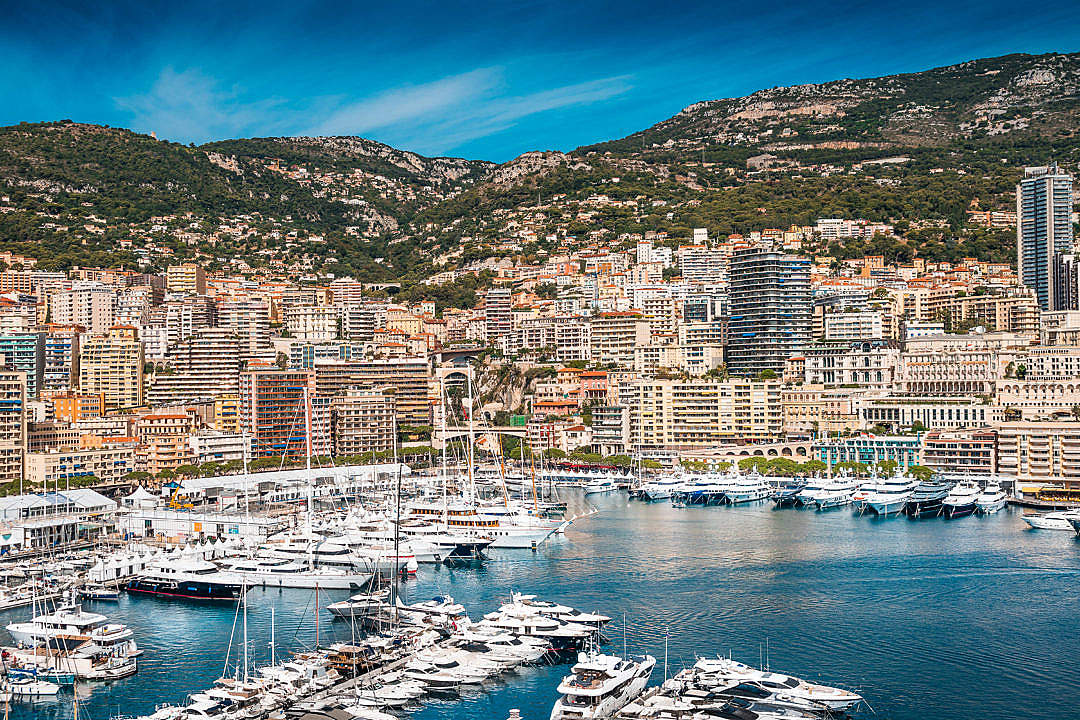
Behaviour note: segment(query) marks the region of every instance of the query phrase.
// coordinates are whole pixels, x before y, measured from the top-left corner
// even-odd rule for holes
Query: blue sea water
[[[662,679],[666,637],[670,672],[694,662],[695,655],[726,654],[757,666],[767,655],[771,668],[861,691],[871,707],[862,716],[901,720],[1080,717],[1080,682],[1074,668],[1080,655],[1080,544],[1071,533],[1028,531],[1016,511],[958,520],[860,517],[845,509],[823,512],[772,509],[771,505],[682,509],[628,501],[621,493],[592,500],[602,512],[581,521],[537,551],[499,551],[480,569],[422,568],[406,592],[416,599],[451,593],[476,618],[505,601],[512,590],[534,593],[587,610],[598,610],[615,617],[606,633],[619,653],[624,641],[631,653],[649,652],[659,659],[654,681]],[[117,603],[98,603],[93,608],[133,627],[145,652],[138,675],[109,685],[87,685],[80,688],[80,717],[102,720],[151,712],[159,702],[181,702],[186,694],[208,686],[223,670],[236,608],[126,596]],[[503,719],[516,706],[527,720],[547,719],[564,666],[526,669],[460,700],[434,702],[410,714],[417,720]],[[255,590],[250,594],[248,628],[252,658],[266,663],[273,607],[278,649],[310,647],[315,639],[312,591]],[[14,706],[12,718],[68,718],[72,716],[70,690],[55,702]],[[349,627],[322,614],[319,639],[349,638]],[[0,615],[2,624],[25,617],[26,609]],[[321,592],[322,605],[349,594]]]

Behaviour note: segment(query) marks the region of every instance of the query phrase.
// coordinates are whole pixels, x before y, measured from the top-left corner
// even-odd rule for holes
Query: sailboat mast
[[[448,507],[447,484],[448,480],[447,459],[447,448],[449,441],[447,435],[447,424],[448,398],[446,394],[444,380],[440,379],[440,405],[442,410],[441,415],[440,422],[443,440],[442,459],[442,488],[443,510],[443,525],[448,528]]]
[[[249,677],[248,638],[247,598],[247,591],[246,578],[245,576],[242,586],[243,612],[243,677],[246,684]]]
[[[391,600],[396,616],[397,610],[397,585],[400,573],[399,565],[400,553],[401,492],[402,473],[398,456],[398,436],[395,413],[392,422],[393,442],[394,462],[397,473],[395,496],[394,554],[393,569],[393,576],[391,584]]]
[[[311,473],[311,415],[310,400],[306,384],[303,393],[305,424],[305,442],[307,494],[306,531],[308,547],[308,561],[309,569],[314,569],[314,541],[312,527],[312,520],[314,497]]]
[[[472,380],[472,372],[470,368],[470,372],[467,377],[468,396],[467,400],[468,414],[468,455],[466,463],[469,484],[470,504],[477,505],[477,495],[473,471],[474,451],[474,402]]]
[[[276,664],[275,653],[275,607],[271,605],[270,644],[269,642],[270,652],[270,664],[272,665]]]

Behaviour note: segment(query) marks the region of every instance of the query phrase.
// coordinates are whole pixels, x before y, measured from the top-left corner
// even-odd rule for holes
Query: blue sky
[[[760,3],[554,2],[470,2],[346,4],[329,2],[183,2],[17,3],[0,0],[0,125],[62,118],[120,126],[186,143],[237,137],[307,134],[356,134],[429,155],[452,155],[501,161],[533,149],[563,149],[626,135],[672,115],[695,101],[741,95],[766,87],[913,71],[975,58],[1018,52],[1072,52],[1080,50],[1080,2],[1020,3],[1001,0],[889,3],[846,0]]]

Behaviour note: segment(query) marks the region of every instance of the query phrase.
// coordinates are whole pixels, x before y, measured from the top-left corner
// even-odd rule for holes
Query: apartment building
[[[159,412],[141,416],[135,420],[135,431],[138,442],[136,453],[136,462],[138,469],[155,474],[167,469],[173,470],[182,465],[195,463],[195,456],[189,443],[189,437],[196,429],[195,417],[187,413],[173,413]]]
[[[684,380],[643,378],[633,385],[631,405],[631,438],[639,438],[643,450],[672,450],[710,447],[723,442],[742,442],[779,438],[783,428],[782,385],[778,380],[754,381],[747,379],[715,380],[702,379]]]
[[[812,385],[833,386],[859,386],[871,390],[883,390],[890,391],[894,388],[901,352],[899,344],[894,341],[877,340],[872,341],[817,343],[806,348],[803,354],[805,382]]]
[[[65,391],[77,385],[80,336],[79,329],[70,327],[51,326],[45,336],[44,347],[43,392]]]
[[[307,418],[311,419],[311,452],[317,455],[329,454],[330,447],[329,416],[324,412],[328,405],[315,396],[315,375],[310,371],[276,370],[253,370],[240,375],[240,431],[252,438],[252,452],[255,457],[285,456],[294,459],[303,458],[307,451]]]
[[[431,421],[430,366],[425,358],[395,358],[345,362],[315,362],[314,375],[317,394],[324,397],[343,395],[351,388],[370,386],[393,388],[398,425],[428,425]]]
[[[90,336],[83,345],[80,356],[79,373],[79,390],[85,393],[103,394],[107,408],[113,409],[139,406],[143,404],[143,346],[139,341],[137,329],[130,326],[114,326],[104,336]]]
[[[172,347],[167,356],[171,366],[171,372],[155,374],[146,392],[147,400],[151,405],[178,404],[193,402],[200,399],[210,399],[222,395],[235,395],[238,390],[238,380],[242,362],[236,350],[240,340],[232,331],[218,328],[204,328],[194,332],[192,336]]]
[[[333,306],[311,305],[294,305],[284,308],[284,324],[291,337],[303,342],[328,342],[337,339],[340,316],[340,311]]]
[[[603,365],[612,365],[633,366],[636,347],[650,345],[651,331],[649,320],[638,312],[603,312],[591,317],[590,344],[591,361]]]
[[[6,368],[23,372],[26,376],[26,390],[28,398],[38,398],[44,386],[45,368],[45,332],[35,332],[0,336],[0,363]]]
[[[395,417],[395,395],[376,388],[348,390],[345,395],[331,399],[331,430],[334,456],[358,455],[369,452],[391,452],[395,445],[394,439]]]
[[[127,474],[136,470],[134,442],[111,444],[103,447],[67,449],[42,453],[27,453],[26,458],[26,481],[30,484],[46,488],[52,487],[65,488],[71,480],[92,476],[105,483],[118,482]]]
[[[512,353],[536,351],[544,351],[557,362],[563,363],[591,359],[591,323],[586,319],[579,316],[532,317],[519,323],[515,331],[515,338],[510,348]]]
[[[973,476],[991,476],[997,474],[997,432],[990,428],[967,428],[951,430],[933,430],[923,435],[922,465],[940,473],[957,473]]]
[[[50,395],[49,401],[53,404],[55,420],[72,423],[79,422],[101,416],[105,410],[105,401],[103,393],[86,393],[75,391],[61,393]]]
[[[727,365],[730,373],[741,375],[754,375],[768,370],[780,375],[788,358],[802,353],[811,340],[812,308],[809,259],[773,251],[749,249],[737,251],[732,258],[730,269],[728,341]]]
[[[106,333],[116,322],[117,295],[113,289],[105,287],[92,287],[73,289],[52,293],[49,297],[49,311],[52,323],[63,325],[80,325],[90,333]]]
[[[1068,488],[1080,489],[1080,422],[1044,422],[1013,421],[997,424],[997,457],[998,473],[1016,477],[1019,482],[1028,481],[1061,484]]]
[[[166,273],[166,289],[171,293],[182,293],[192,295],[205,295],[207,290],[205,270],[201,265],[194,263],[186,263],[179,265],[168,266]]]
[[[27,398],[26,373],[5,369],[0,371],[0,484],[16,481],[22,479],[24,468],[24,459],[27,449],[27,427],[26,404]]]

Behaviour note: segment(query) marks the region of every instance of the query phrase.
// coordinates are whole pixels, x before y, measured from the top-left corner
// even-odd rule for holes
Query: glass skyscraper
[[[1073,287],[1076,277],[1072,255],[1074,251],[1071,216],[1073,184],[1071,176],[1058,170],[1056,166],[1026,168],[1025,176],[1017,187],[1017,249],[1019,278],[1023,284],[1033,289],[1042,310],[1063,310],[1076,309],[1077,288]]]

